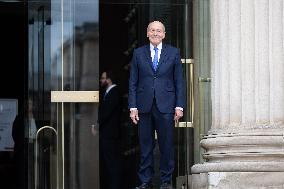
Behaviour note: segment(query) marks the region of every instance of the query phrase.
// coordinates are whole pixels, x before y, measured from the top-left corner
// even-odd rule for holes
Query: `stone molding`
[[[215,172],[284,172],[284,162],[235,162],[209,163],[205,162],[207,163],[199,164],[195,164],[191,169],[191,173],[194,174],[204,173]]]
[[[267,129],[267,130],[260,129],[258,130],[249,130],[241,132],[236,132],[236,130],[226,133],[223,132],[219,134],[213,133],[204,136],[201,141],[201,145],[205,150],[202,157],[207,161],[202,164],[197,164],[192,167],[192,173],[213,172],[223,172],[232,171],[249,172],[260,171],[264,172],[266,171],[271,172],[284,171],[284,134],[283,130],[276,129],[274,130]]]

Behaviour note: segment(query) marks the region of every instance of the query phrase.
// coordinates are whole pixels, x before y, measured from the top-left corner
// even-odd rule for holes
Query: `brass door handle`
[[[194,127],[192,122],[177,122],[176,124],[175,122],[175,127],[178,128],[193,128]]]

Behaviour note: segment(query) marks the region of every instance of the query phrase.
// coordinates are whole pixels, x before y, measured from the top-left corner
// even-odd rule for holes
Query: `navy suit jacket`
[[[131,64],[131,68],[129,82],[129,99],[128,97],[129,108],[137,108],[140,113],[146,113],[151,111],[152,105],[154,98],[156,99],[156,103],[158,108],[161,113],[174,113],[176,107],[180,107],[184,108],[185,100],[183,75],[180,54],[178,49],[169,45],[162,44],[162,49],[158,65],[157,71],[154,71],[151,57],[150,52],[150,45],[146,45],[141,47],[134,50],[133,56]]]

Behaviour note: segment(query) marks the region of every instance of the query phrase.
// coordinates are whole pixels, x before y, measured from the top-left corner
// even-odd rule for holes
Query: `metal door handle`
[[[35,148],[35,189],[39,188],[38,187],[38,137],[39,133],[47,129],[49,129],[55,133],[57,137],[58,133],[57,132],[53,127],[49,126],[44,126],[40,128],[36,133]],[[57,167],[57,176],[58,174],[58,165]],[[59,186],[58,180],[57,182],[57,186]],[[58,157],[57,159],[57,166],[58,164]]]

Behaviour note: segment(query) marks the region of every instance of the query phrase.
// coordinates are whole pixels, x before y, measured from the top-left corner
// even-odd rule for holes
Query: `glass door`
[[[98,137],[91,134],[91,126],[96,124],[99,98],[98,94],[99,86],[99,59],[98,1],[90,0],[51,0],[49,1],[44,0],[40,1],[28,1],[29,27],[29,50],[28,99],[31,103],[31,115],[29,119],[29,124],[28,131],[33,135],[29,147],[29,170],[28,188],[43,189],[60,189],[99,188],[99,178]]]

